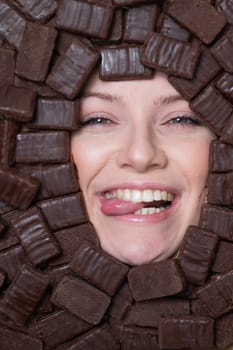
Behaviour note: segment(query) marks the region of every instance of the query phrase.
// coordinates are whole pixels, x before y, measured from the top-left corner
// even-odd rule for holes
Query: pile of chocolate
[[[172,0],[0,0],[0,224],[0,350],[22,349],[27,350],[133,350],[184,349],[199,350],[224,349],[233,343],[233,119],[232,112],[233,88],[233,0]],[[83,88],[89,77],[98,65],[100,78],[104,80],[150,79],[157,69],[167,73],[171,84],[190,102],[191,109],[218,135],[218,140],[211,143],[208,185],[208,203],[203,206],[199,226],[188,228],[177,258],[135,267],[131,267],[121,263],[101,250],[93,227],[88,221],[79,186],[75,168],[70,159],[70,133],[78,128],[79,102]]]

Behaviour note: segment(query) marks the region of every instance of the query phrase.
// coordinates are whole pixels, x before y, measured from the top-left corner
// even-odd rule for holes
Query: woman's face
[[[157,73],[152,80],[138,81],[102,82],[95,75],[85,89],[81,103],[81,114],[80,129],[72,136],[72,155],[78,169],[79,179],[90,220],[96,229],[102,248],[117,259],[132,265],[136,265],[164,259],[173,255],[180,245],[187,227],[192,224],[198,224],[200,209],[205,193],[208,163],[209,146],[215,135],[191,112],[188,104],[169,83],[165,74]]]

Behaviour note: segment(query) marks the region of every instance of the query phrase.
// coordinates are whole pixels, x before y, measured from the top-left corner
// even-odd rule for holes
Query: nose
[[[142,173],[152,168],[164,168],[166,165],[168,160],[165,148],[162,143],[159,139],[159,137],[150,125],[142,124],[144,125],[137,125],[126,132],[119,146],[119,150],[117,158],[117,162],[119,167],[127,167],[132,168],[138,172]]]

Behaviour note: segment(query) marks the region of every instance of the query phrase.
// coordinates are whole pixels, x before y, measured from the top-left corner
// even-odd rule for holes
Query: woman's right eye
[[[102,116],[95,116],[91,117],[87,117],[86,119],[80,120],[79,124],[79,128],[82,128],[88,126],[103,126],[108,124],[112,124],[114,122],[110,119]]]

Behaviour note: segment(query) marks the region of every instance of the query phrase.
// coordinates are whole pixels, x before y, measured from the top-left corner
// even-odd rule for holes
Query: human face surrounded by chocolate
[[[209,146],[215,136],[191,110],[188,103],[169,83],[165,74],[158,71],[152,79],[146,80],[107,82],[102,81],[95,75],[91,78],[84,91],[81,103],[80,128],[72,136],[72,155],[78,170],[80,186],[82,190],[89,218],[95,228],[103,249],[116,258],[131,265],[137,265],[169,258],[177,252],[188,226],[198,224],[201,206],[205,197],[208,168]]]

